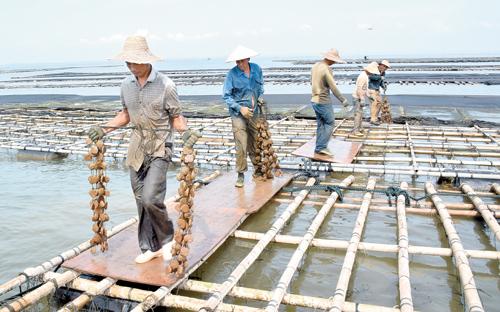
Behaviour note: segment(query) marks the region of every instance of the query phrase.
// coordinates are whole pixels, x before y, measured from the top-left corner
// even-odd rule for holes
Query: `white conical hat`
[[[238,45],[231,53],[226,60],[226,62],[233,62],[239,60],[250,58],[258,55],[259,53],[251,49],[245,47],[241,45]]]
[[[380,72],[378,68],[378,63],[376,62],[372,62],[365,67],[364,66],[364,70],[368,71],[371,74],[376,74],[380,75]]]
[[[145,37],[141,36],[131,36],[127,37],[123,46],[122,52],[114,57],[114,59],[139,64],[148,64],[156,61],[161,60],[161,58],[152,54],[149,48]]]
[[[333,48],[328,51],[324,53],[323,54],[324,58],[328,59],[337,63],[346,63],[345,61],[341,59],[339,53],[337,49],[336,49]]]
[[[387,67],[387,68],[391,68],[390,64],[387,60],[383,60],[380,64],[381,65],[383,65]]]

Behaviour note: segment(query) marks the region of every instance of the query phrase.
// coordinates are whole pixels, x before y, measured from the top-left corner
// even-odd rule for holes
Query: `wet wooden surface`
[[[264,182],[252,180],[250,172],[246,174],[245,187],[235,189],[236,173],[228,173],[219,177],[214,181],[196,192],[194,201],[193,240],[188,257],[188,273],[192,272],[214,252],[216,248],[220,246],[243,221],[248,215],[257,211],[263,206],[284,186],[291,180],[292,174],[287,174]],[[141,264],[135,264],[134,259],[140,252],[137,240],[137,225],[135,224],[116,235],[109,240],[109,250],[105,253],[98,252],[94,254],[87,251],[76,257],[63,263],[63,267],[68,268],[84,273],[101,276],[105,276],[120,280],[159,286],[171,286],[177,282],[177,278],[172,274],[166,274],[166,268],[169,262],[164,262],[161,256],[147,263]],[[175,224],[178,216],[177,212],[169,206],[169,214]]]
[[[312,139],[293,152],[291,154],[298,156],[305,157],[320,161],[338,163],[343,163],[347,164],[352,163],[353,159],[357,154],[361,147],[362,143],[351,142],[333,139],[330,139],[328,146],[329,151],[333,154],[333,157],[325,155],[315,153],[316,136],[312,138]]]

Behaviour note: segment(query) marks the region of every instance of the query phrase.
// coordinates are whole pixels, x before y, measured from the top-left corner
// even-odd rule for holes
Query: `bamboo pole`
[[[452,257],[452,252],[451,248],[430,247],[422,246],[414,246],[408,245],[408,252],[411,254],[446,257]],[[320,248],[336,250],[346,250],[349,245],[349,241],[326,239],[313,239],[311,243],[312,246]],[[357,248],[361,251],[371,251],[393,253],[398,253],[399,249],[399,245],[360,242]],[[494,260],[500,260],[500,251],[469,250],[465,250],[466,255],[472,258]],[[301,242],[301,237],[288,235],[276,235],[272,242],[287,244],[292,244],[297,245]],[[260,233],[238,230],[232,235],[236,238],[252,240],[260,240],[264,234]]]
[[[251,266],[263,251],[268,244],[285,225],[290,218],[296,211],[303,201],[309,192],[309,190],[303,190],[294,199],[266,233],[253,248],[249,254],[243,259],[224,282],[219,290],[218,290],[209,298],[204,306],[200,311],[211,311],[215,310],[225,297],[237,283],[250,266]],[[306,186],[313,186],[316,180],[311,178],[307,181]]]
[[[140,302],[146,301],[149,297],[153,295],[153,292],[136,288],[114,285],[105,291],[105,295],[110,297]],[[197,311],[197,309],[204,301],[204,300],[182,296],[173,295],[169,294],[157,303],[158,306],[170,307],[192,311]],[[82,291],[86,291],[91,288],[95,288],[98,283],[87,279],[77,278],[67,285],[68,287]],[[227,312],[237,311],[240,312],[258,312],[262,310],[253,308],[252,307],[227,304],[222,303],[218,311]],[[52,278],[58,275],[58,273],[48,272],[46,275],[46,279]]]
[[[79,245],[69,250],[68,250],[36,267],[30,268],[25,269],[19,276],[8,281],[0,286],[0,295],[1,295],[16,287],[21,285],[29,280],[29,278],[37,276],[46,272],[61,264],[63,262],[72,258],[93,246],[88,239],[87,241]],[[137,217],[134,217],[112,228],[108,233],[108,237],[111,237],[120,232],[131,225],[137,222]]]
[[[59,312],[73,312],[78,311],[90,302],[95,296],[104,294],[110,287],[114,285],[117,281],[109,277],[107,277],[99,282],[98,284],[93,287],[88,288],[86,291],[72,301],[67,304],[62,308],[57,311]]]
[[[481,128],[478,125],[474,125],[474,129],[475,128],[482,133],[482,135],[486,136],[491,142],[495,143],[495,144],[500,146],[500,142],[496,139],[486,132]]]
[[[331,194],[315,217],[291,258],[285,270],[281,276],[276,288],[273,291],[272,299],[268,303],[265,309],[266,312],[277,312],[293,276],[306,252],[309,247],[312,240],[339,196],[335,191]],[[348,186],[354,182],[354,176],[350,176],[342,181],[340,185],[345,187]]]
[[[328,299],[317,297],[306,296],[291,294],[287,294],[282,301],[288,305],[317,309],[327,309],[330,303]],[[135,288],[113,285],[104,294],[110,297],[135,301],[143,301],[151,292]],[[249,300],[268,301],[272,295],[271,291],[235,286],[228,295],[238,298]],[[186,297],[169,295],[159,305],[177,308],[182,308],[193,311],[198,311],[199,307],[203,305],[203,300]],[[221,284],[212,283],[193,280],[188,280],[179,285],[179,289],[195,292],[204,293],[212,293],[220,289]],[[375,311],[386,312],[395,312],[400,311],[399,309],[374,305],[346,302],[346,308],[345,312],[371,312]],[[66,286],[81,291],[86,291],[94,287],[98,284],[97,282],[81,278],[77,278],[71,282]],[[253,309],[254,308],[231,305],[223,303],[222,302],[217,311],[240,311],[247,311],[245,308]],[[60,275],[59,273],[47,272],[44,278],[48,279]]]
[[[43,285],[36,289],[31,291],[19,298],[7,304],[0,308],[0,312],[15,312],[20,311],[27,308],[41,299],[48,295],[54,291],[59,287],[66,284],[79,276],[79,273],[69,270],[53,279],[46,281]]]
[[[450,209],[459,209],[468,210],[475,209],[475,206],[473,204],[461,203],[450,203],[446,205]],[[418,202],[410,200],[414,205],[409,206],[412,208],[433,208],[432,202]],[[354,202],[355,203],[362,202],[362,199],[354,197],[344,196],[342,203]],[[381,204],[385,204],[389,201],[387,199],[379,198],[373,198],[372,203]],[[308,194],[307,198],[314,198],[325,199],[329,197],[325,195],[315,194]],[[488,207],[492,210],[500,210],[500,205],[489,204]],[[281,192],[277,194],[280,196],[284,196],[291,197],[290,193],[286,192]]]
[[[432,216],[434,215],[438,215],[438,213],[435,209],[427,208],[411,208],[406,208],[406,212],[411,214]],[[448,210],[449,214],[453,216],[470,217],[479,217],[480,213],[476,211],[452,210]],[[360,209],[360,206],[356,204],[351,204],[335,203],[333,208],[349,209],[356,210]],[[395,212],[397,208],[386,206],[371,206],[370,209],[376,211]],[[305,200],[304,204],[321,206],[323,203],[316,201],[309,201]],[[286,203],[291,201],[288,199],[272,199],[277,202]],[[500,217],[500,211],[496,211],[495,214],[496,218]]]
[[[481,157],[493,157],[497,158],[500,157],[500,153],[485,152],[475,151],[474,152],[458,151],[451,152],[449,151],[432,149],[428,150],[424,149],[414,149],[415,154],[431,155],[436,156],[436,155],[445,156],[450,156]],[[388,148],[382,149],[372,148],[368,148],[365,146],[362,148],[362,152],[367,153],[385,153],[389,154],[394,153],[409,153],[410,151],[409,149],[404,147],[400,148],[394,148],[390,149]]]
[[[336,311],[341,312],[343,309],[347,292],[350,277],[361,237],[363,232],[364,226],[371,200],[373,195],[370,191],[374,189],[376,181],[375,177],[370,177],[367,184],[367,188],[368,192],[365,193],[363,202],[362,202],[358,216],[355,222],[355,226],[349,244],[341,271],[332,301],[332,307],[328,310],[331,312]]]
[[[459,275],[465,299],[465,307],[469,312],[484,311],[474,280],[473,274],[459,236],[454,227],[451,216],[448,214],[446,206],[439,196],[437,195],[433,184],[428,181],[425,186],[427,191],[431,196],[431,198],[438,212],[449,240],[456,266],[459,272]]]
[[[405,122],[406,129],[407,139],[409,145],[411,158],[412,166],[414,171],[418,173],[418,169],[414,151],[412,138],[411,136],[410,129],[407,122]]]
[[[399,248],[398,255],[398,266],[399,288],[400,308],[402,312],[413,312],[413,305],[410,280],[409,259],[409,254],[408,250],[409,242],[408,229],[406,220],[405,205],[405,199],[404,195],[399,195],[397,199],[397,208],[398,230],[398,244]],[[408,186],[407,182],[401,182],[401,190],[407,190]]]
[[[495,193],[496,195],[500,195],[500,185],[496,183],[493,183],[491,187],[491,191]]]
[[[500,241],[500,227],[497,220],[495,216],[493,215],[494,211],[490,211],[488,206],[476,195],[472,187],[466,183],[463,183],[460,187],[463,192],[468,195],[468,196],[485,221],[488,225],[490,229],[495,235],[496,239]]]

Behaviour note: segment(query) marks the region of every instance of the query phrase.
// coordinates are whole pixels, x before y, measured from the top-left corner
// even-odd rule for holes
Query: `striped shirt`
[[[181,114],[181,108],[178,97],[176,87],[172,80],[166,76],[152,69],[145,85],[141,87],[135,76],[132,75],[124,79],[121,86],[121,100],[123,107],[127,109],[130,118],[130,122],[135,126],[131,136],[126,163],[136,171],[142,166],[145,156],[162,157],[171,157],[172,150],[164,145],[168,142],[172,144],[172,131],[170,123],[171,118],[175,118]]]

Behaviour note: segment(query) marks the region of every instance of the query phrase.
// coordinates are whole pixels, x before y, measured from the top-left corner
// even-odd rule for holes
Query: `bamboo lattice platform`
[[[79,276],[80,272],[70,269],[63,273],[47,272],[57,264],[56,260],[44,264],[42,269],[38,268],[27,270],[19,279],[35,272],[43,277],[45,284],[3,308],[1,312],[15,310],[29,305],[37,298],[43,297],[62,285],[85,292],[61,311],[70,311],[76,306],[82,307],[100,294],[113,298],[127,299],[139,303],[132,311],[144,311],[154,306],[165,306],[197,311],[279,311],[283,305],[333,311],[402,311],[427,310],[427,296],[420,298],[421,292],[417,285],[433,286],[421,274],[411,275],[419,261],[415,256],[441,257],[453,260],[458,279],[453,279],[457,285],[449,284],[450,290],[459,287],[462,291],[464,311],[482,311],[493,310],[497,305],[496,296],[489,296],[478,290],[482,282],[498,279],[498,272],[493,269],[500,259],[500,253],[493,245],[500,240],[500,232],[498,222],[494,216],[499,214],[498,196],[500,192],[500,185],[493,184],[487,189],[482,186],[479,190],[466,183],[459,188],[439,188],[429,181],[422,187],[401,182],[400,187],[416,198],[428,194],[425,199],[417,201],[411,199],[405,205],[405,195],[400,192],[394,206],[389,202],[384,191],[389,186],[370,176],[367,182],[355,180],[353,175],[342,180],[336,179],[322,182],[316,186],[316,178],[308,178],[307,182],[295,180],[290,185],[296,187],[309,187],[292,193],[283,191],[274,196],[272,201],[285,206],[268,224],[269,228],[259,231],[239,230],[225,232],[225,236],[231,235],[238,240],[254,241],[251,250],[240,259],[236,259],[231,273],[226,272],[223,281],[218,283],[189,279],[178,285],[179,289],[205,294],[203,299],[181,295],[173,295],[171,287],[161,287],[154,291],[117,285],[117,279],[103,274],[102,280],[97,281]],[[367,256],[371,252],[397,256],[397,265],[392,274],[396,274],[397,283],[391,293],[398,301],[397,307],[349,301],[349,291],[353,286],[355,273],[363,269],[364,261],[358,262],[358,258]],[[294,275],[308,274],[305,268],[299,269],[306,258],[315,257],[311,247],[345,252],[338,273],[325,268],[320,271],[332,282],[328,286],[315,289],[318,294],[314,296],[290,293]],[[236,286],[256,260],[262,258],[266,250],[275,250],[283,243],[295,249],[279,278],[271,290]],[[416,245],[412,242],[420,238],[413,236],[408,221],[413,215],[420,215],[430,220],[437,219],[436,228],[445,232],[446,246]],[[460,222],[454,225],[454,218],[482,218],[487,225],[476,235],[490,237],[491,241],[485,249],[468,249],[463,241],[471,238],[463,234]],[[383,233],[393,232],[396,237],[396,243],[375,243],[371,237],[374,232],[368,229],[371,218],[377,218],[376,212],[382,212],[386,222],[395,223]],[[337,214],[351,221],[352,230],[346,239],[334,239],[324,236],[322,228],[332,226],[331,221]],[[211,193],[217,191],[238,198],[237,191],[233,187],[220,189],[221,184],[233,183],[234,176],[228,176],[207,186],[204,191],[198,191],[196,197],[198,202],[211,199]],[[299,215],[312,209],[314,217],[300,234],[286,235],[282,234]],[[342,196],[336,191],[329,193],[320,188],[330,185],[338,185],[344,188]],[[134,231],[131,222],[118,237],[129,237]],[[245,299],[245,305],[228,302],[229,297]],[[353,218],[346,218],[345,211],[354,211]],[[272,190],[277,190],[289,180],[285,178],[279,185]],[[491,274],[482,273],[483,266],[489,268]],[[155,280],[155,276],[149,276],[148,284]],[[196,216],[195,221],[202,221],[203,216]],[[90,254],[79,257],[91,259]],[[235,221],[233,230],[238,226],[239,222]],[[158,263],[151,264],[158,270]],[[112,253],[114,243],[110,243]]]
[[[344,119],[336,121],[333,138],[363,144],[352,164],[340,163],[313,163],[312,170],[375,174],[389,174],[459,178],[493,179],[500,180],[500,130],[495,128],[438,126],[389,125],[373,126],[365,125],[367,131],[365,137],[359,138],[350,136],[352,121]],[[0,113],[0,147],[11,149],[82,155],[86,153],[85,139],[87,130],[94,124],[102,124],[110,117],[110,113],[96,112],[64,112],[47,110],[46,114],[42,116],[31,110],[14,109]],[[202,128],[203,136],[195,147],[198,153],[197,161],[200,166],[209,167],[234,166],[235,154],[230,118],[191,118],[189,122],[191,127]],[[280,159],[281,167],[288,169],[303,169],[303,159],[292,154],[295,150],[312,139],[315,134],[316,122],[311,120],[289,117],[269,122],[275,148]],[[125,158],[129,139],[129,129],[119,129],[107,136],[108,157]],[[177,136],[176,143],[174,162],[179,160],[180,150],[180,140]]]

